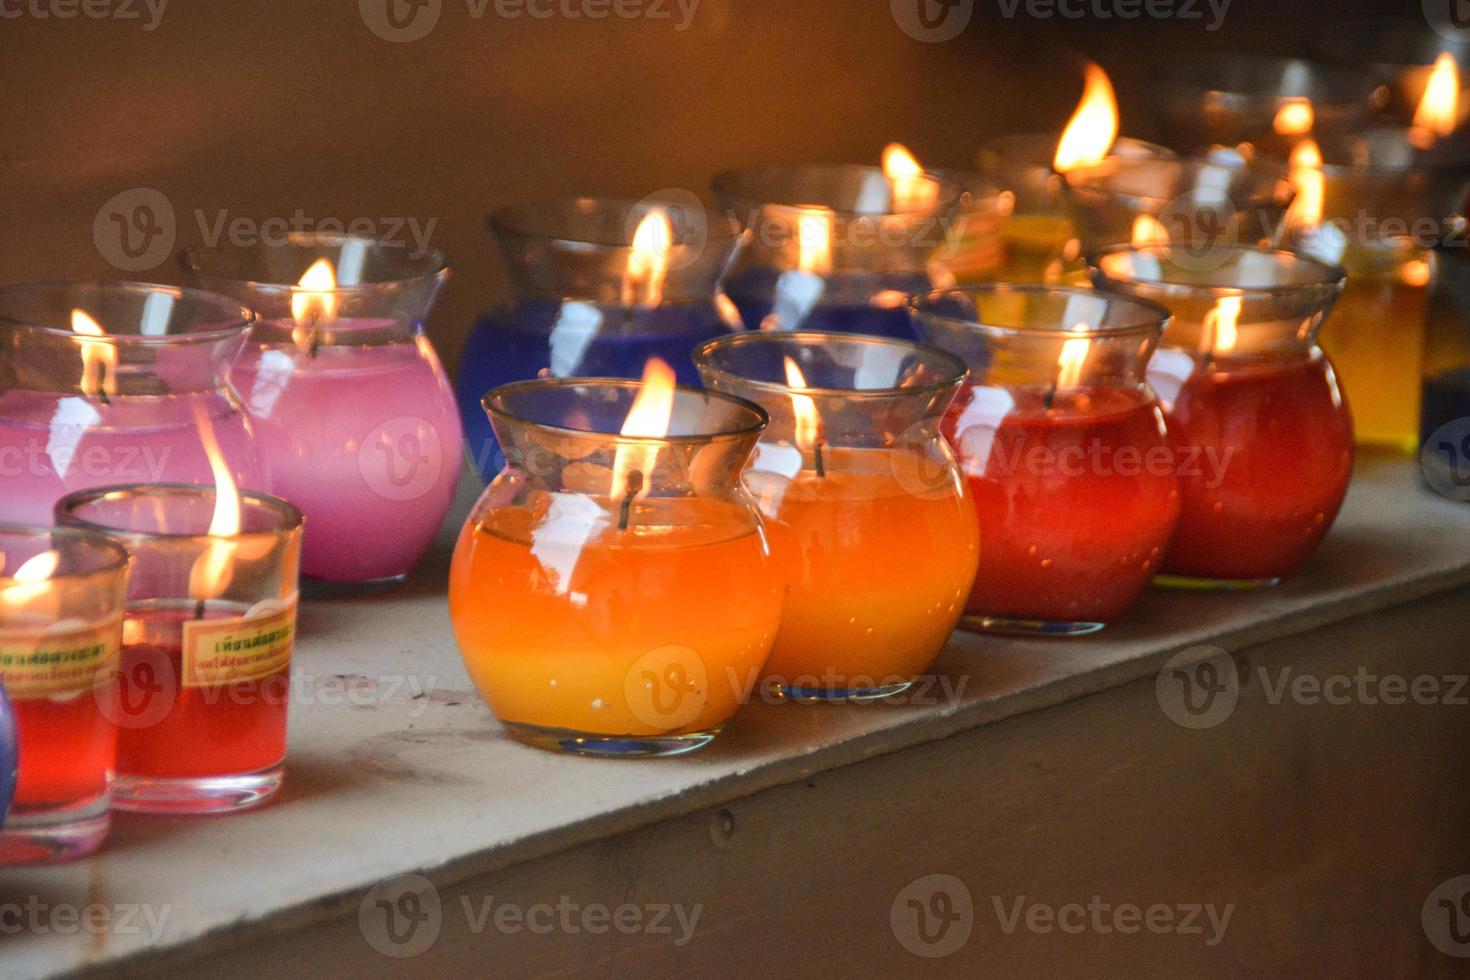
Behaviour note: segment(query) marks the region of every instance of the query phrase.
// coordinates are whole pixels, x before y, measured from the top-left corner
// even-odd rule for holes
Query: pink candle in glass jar
[[[306,515],[301,572],[306,583],[351,590],[398,583],[425,552],[449,508],[460,470],[462,434],[453,392],[421,324],[448,272],[439,253],[416,260],[403,249],[343,236],[293,236],[286,245],[188,252],[184,262],[198,280],[251,306],[260,317],[231,373],[264,458],[271,463],[271,492],[292,502]]]
[[[210,482],[213,474],[196,426],[201,413],[213,422],[226,463],[239,486],[265,490],[269,481],[238,399],[227,383],[228,368],[245,341],[251,315],[237,302],[197,290],[122,282],[75,280],[0,286],[0,348],[6,352],[0,380],[0,522],[51,524],[53,504],[67,493],[104,485]]]

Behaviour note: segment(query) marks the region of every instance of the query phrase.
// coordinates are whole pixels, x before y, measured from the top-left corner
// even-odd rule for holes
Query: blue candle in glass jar
[[[1450,498],[1470,502],[1470,259],[1461,248],[1443,247],[1436,249],[1439,272],[1431,291],[1426,330],[1421,408],[1421,459],[1426,479],[1436,491]]]
[[[689,353],[700,343],[731,328],[714,301],[718,279],[735,245],[735,231],[723,221],[711,220],[694,202],[576,198],[510,206],[494,213],[489,223],[506,260],[512,288],[510,300],[479,318],[462,357],[457,391],[468,445],[477,470],[486,477],[499,471],[504,462],[480,404],[486,391],[501,384],[538,377],[640,377],[648,358],[658,357],[673,365],[682,383],[699,384]]]
[[[902,172],[858,165],[818,165],[731,171],[715,177],[711,188],[722,206],[744,229],[741,246],[721,287],[748,330],[815,329],[910,339],[916,337],[907,308],[907,297],[934,287],[929,271],[932,257],[955,239],[957,219],[969,221],[998,212],[1000,193],[965,175],[919,170],[911,157],[901,154],[909,169]]]

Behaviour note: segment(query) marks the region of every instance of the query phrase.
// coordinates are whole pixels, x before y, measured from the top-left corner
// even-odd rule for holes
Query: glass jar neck
[[[0,392],[18,390],[82,396],[105,404],[116,399],[155,397],[225,390],[228,371],[245,342],[245,327],[228,335],[149,337],[118,335],[96,340],[52,330],[0,323]]]

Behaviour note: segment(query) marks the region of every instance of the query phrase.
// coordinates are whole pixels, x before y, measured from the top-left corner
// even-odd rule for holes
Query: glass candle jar
[[[983,146],[979,155],[981,177],[1010,196],[1007,213],[999,233],[1000,246],[990,268],[971,267],[956,275],[957,282],[992,281],[1059,283],[1068,280],[1087,281],[1078,235],[1063,198],[1061,176],[1052,168],[1059,140],[1057,134],[1013,134],[992,139]],[[1166,147],[1122,136],[1115,141],[1108,156],[1131,158],[1172,159],[1176,154]]]
[[[1449,499],[1470,503],[1470,258],[1463,247],[1447,247],[1436,250],[1440,272],[1431,295],[1422,387],[1421,437],[1420,441],[1421,465],[1426,481],[1437,492]]]
[[[1378,81],[1371,74],[1300,59],[1238,54],[1204,55],[1194,52],[1159,63],[1151,74],[1147,96],[1153,105],[1165,142],[1183,153],[1204,153],[1216,147],[1235,147],[1265,130],[1296,137],[1323,125],[1354,125],[1372,113],[1380,103]]]
[[[929,258],[949,240],[953,219],[965,203],[966,187],[954,177],[929,171],[901,182],[891,181],[879,167],[851,165],[815,165],[732,171],[720,174],[711,182],[715,197],[746,229],[722,289],[750,330],[822,330],[907,338],[913,336],[905,305],[908,294],[930,288]]]
[[[789,333],[748,333],[712,339],[694,353],[706,386],[759,403],[772,419],[743,478],[765,521],[776,575],[785,586],[781,626],[764,676],[765,689],[780,696],[816,701],[864,700],[901,693],[932,665],[962,615],[980,557],[977,524],[956,461],[939,432],[939,421],[966,374],[964,363],[944,351],[889,339],[804,331]]]
[[[1358,446],[1400,454],[1412,454],[1419,446],[1420,383],[1422,378],[1428,298],[1436,266],[1434,253],[1409,236],[1367,237],[1352,241],[1335,225],[1329,224],[1301,232],[1294,247],[1300,252],[1346,269],[1346,286],[1320,332],[1321,345],[1332,359],[1352,408]]]
[[[448,511],[461,468],[462,434],[451,388],[422,323],[449,272],[441,254],[412,257],[405,248],[342,235],[289,235],[284,242],[188,251],[181,257],[186,270],[196,281],[247,304],[260,318],[231,373],[271,469],[271,490],[299,507],[309,520],[302,560],[303,577],[318,591],[347,591],[389,587],[401,581],[426,550]]]
[[[1119,243],[1172,243],[1198,250],[1225,246],[1276,243],[1295,190],[1284,171],[1221,157],[1178,159],[1122,159],[1116,157],[1070,170],[1064,177],[1068,204],[1076,220],[1084,252]]]
[[[105,535],[125,548],[132,558],[122,636],[117,767],[112,803],[117,809],[171,813],[226,813],[262,804],[276,793],[283,779],[290,662],[294,646],[302,516],[291,504],[266,494],[218,492],[208,485],[169,485],[98,488],[69,495],[56,505],[57,523]]]
[[[128,561],[124,550],[101,536],[79,531],[0,525],[0,678],[10,699],[21,762],[10,811],[0,832],[0,864],[63,860],[87,854],[99,847],[108,832],[108,792],[115,759],[118,685],[116,679]],[[16,742],[0,746],[0,783],[6,783],[16,760]]]
[[[914,309],[921,331],[934,343],[963,357],[972,375],[945,420],[944,433],[957,449],[979,520],[984,557],[967,605],[967,625],[996,632],[1080,635],[1103,629],[1135,602],[1159,566],[1180,509],[1178,483],[1159,405],[1145,378],[1145,368],[1169,316],[1161,306],[1075,287],[1000,284],[934,292],[915,298]]]
[[[736,243],[734,227],[686,203],[577,198],[516,205],[496,211],[489,221],[509,271],[512,299],[479,319],[462,356],[458,385],[460,409],[471,454],[478,471],[488,478],[498,472],[504,462],[480,404],[485,393],[497,385],[539,377],[639,377],[649,357],[658,357],[674,366],[681,381],[692,384],[698,379],[688,354],[698,343],[731,328],[716,306],[717,283]]]
[[[450,611],[462,657],[480,693],[513,738],[542,749],[603,756],[668,755],[700,748],[716,736],[759,676],[777,632],[782,597],[758,514],[740,485],[739,474],[767,420],[759,407],[729,396],[674,386],[672,370],[663,364],[647,381],[551,379],[517,382],[491,391],[483,401],[508,462],[475,506],[458,540],[450,575]]]
[[[1343,270],[1291,252],[1239,247],[1199,251],[1180,246],[1126,246],[1100,251],[1089,259],[1097,285],[1167,305],[1174,317],[1149,368],[1149,381],[1162,399],[1180,467],[1182,513],[1163,565],[1163,583],[1221,588],[1271,585],[1297,571],[1314,552],[1332,524],[1345,495],[1353,463],[1353,431],[1348,407],[1330,361],[1317,344],[1318,331],[1343,286]]]
[[[239,303],[196,290],[136,283],[76,280],[0,286],[0,472],[5,490],[0,495],[0,521],[49,524],[54,503],[68,492],[108,483],[208,480],[212,471],[196,431],[197,414],[202,412],[212,421],[233,476],[241,485],[264,489],[269,481],[238,398],[226,379],[230,364],[243,346],[251,315]]]

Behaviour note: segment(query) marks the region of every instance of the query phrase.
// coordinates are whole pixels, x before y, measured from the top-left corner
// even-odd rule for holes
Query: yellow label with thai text
[[[280,611],[249,618],[235,617],[224,619],[186,621],[183,627],[182,686],[186,688],[211,687],[268,677],[288,667],[294,646],[296,619],[296,606],[294,601]]]
[[[0,678],[12,700],[32,700],[87,691],[115,671],[121,644],[121,617],[104,623],[38,631],[0,630]]]

